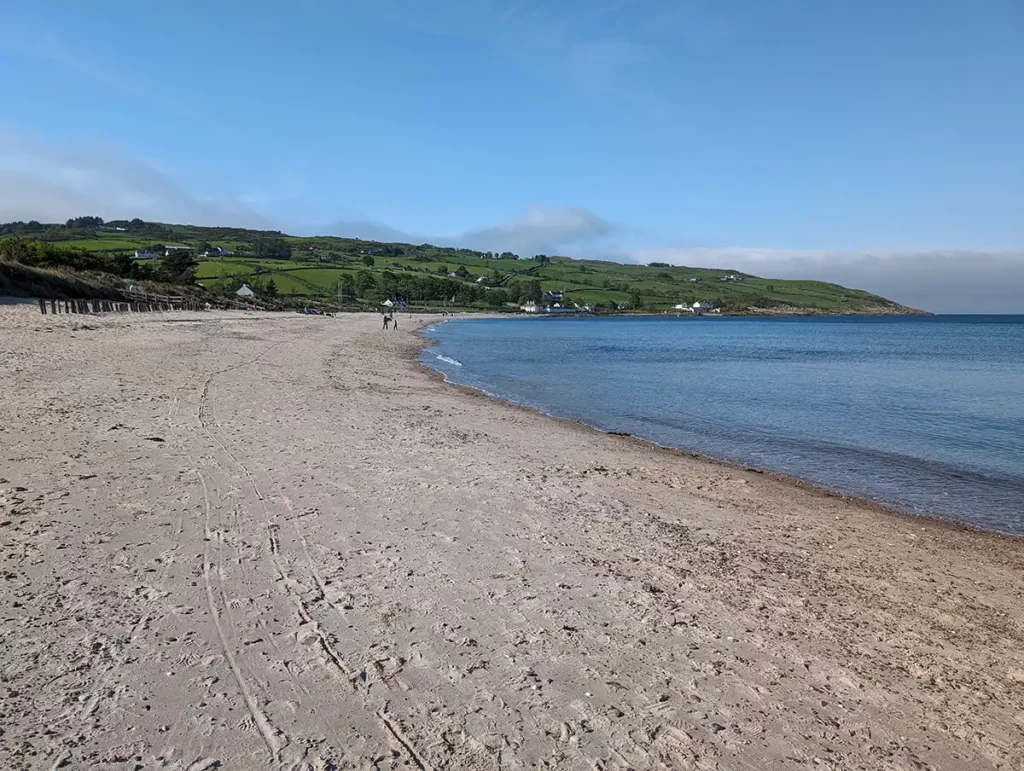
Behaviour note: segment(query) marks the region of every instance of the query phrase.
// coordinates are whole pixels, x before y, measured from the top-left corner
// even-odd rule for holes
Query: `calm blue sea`
[[[622,318],[457,320],[428,329],[436,344],[422,353],[423,361],[456,382],[561,416],[719,458],[785,473],[832,489],[874,499],[909,511],[943,516],[990,529],[1024,535],[1024,316],[940,316],[932,317],[730,318]]]

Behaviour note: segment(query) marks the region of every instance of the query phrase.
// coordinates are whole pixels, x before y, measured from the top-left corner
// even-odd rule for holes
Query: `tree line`
[[[179,284],[192,284],[198,264],[190,253],[179,251],[160,258],[156,265],[134,260],[128,253],[106,254],[95,253],[80,248],[54,245],[50,243],[25,240],[19,237],[0,238],[0,259],[16,262],[34,267],[53,268],[68,268],[78,271],[93,271],[109,273],[125,278],[140,280],[159,280]]]

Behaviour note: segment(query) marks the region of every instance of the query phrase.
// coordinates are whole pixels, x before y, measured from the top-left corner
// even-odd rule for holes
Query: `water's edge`
[[[633,443],[678,457],[698,460],[713,466],[736,471],[751,472],[791,486],[829,498],[848,502],[873,511],[959,531],[966,532],[1024,543],[1024,536],[966,522],[953,516],[932,512],[913,511],[908,508],[845,491],[768,468],[745,464],[672,445],[665,445],[636,435],[610,431],[584,420],[562,416],[494,394],[475,386],[456,382],[449,379],[446,373],[434,367],[423,357],[440,342],[429,334],[427,327],[458,321],[470,322],[475,319],[463,318],[446,318],[441,320],[425,319],[418,326],[415,333],[419,338],[411,359],[431,377],[437,379],[447,387],[462,391],[466,395],[484,399],[570,425],[574,427],[623,441]]]

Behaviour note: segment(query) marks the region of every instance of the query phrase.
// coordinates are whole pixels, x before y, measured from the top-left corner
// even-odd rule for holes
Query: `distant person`
[[[398,327],[398,319],[393,317],[392,322],[392,329],[397,331]]]
[[[390,319],[386,314],[383,318],[383,329],[386,330],[389,328],[389,323]]]

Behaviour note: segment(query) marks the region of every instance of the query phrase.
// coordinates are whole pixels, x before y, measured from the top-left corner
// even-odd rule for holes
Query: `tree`
[[[355,298],[356,294],[355,285],[355,281],[353,277],[350,273],[344,273],[339,280],[337,286],[338,295],[343,299]]]
[[[376,288],[377,283],[371,272],[363,270],[359,272],[356,277],[354,282],[354,286],[357,296],[362,297],[368,297]]]
[[[280,237],[276,236],[260,236],[253,240],[253,252],[256,257],[274,259],[289,259],[292,255],[292,247],[287,241]]]
[[[276,298],[278,295],[278,290],[275,279],[272,276],[267,282],[264,288],[264,293],[266,297],[271,298]]]
[[[163,279],[172,283],[190,284],[195,282],[195,272],[198,264],[190,251],[182,249],[171,250],[171,251],[160,259],[160,274]]]
[[[127,224],[127,231],[130,233],[138,233],[143,231],[147,228],[145,222],[139,218],[134,218]]]
[[[464,280],[470,278],[470,273],[464,265],[460,265],[455,272],[456,276]]]
[[[524,303],[527,302],[540,302],[543,296],[540,280],[535,279],[519,283],[519,301]]]
[[[71,228],[94,229],[98,228],[104,224],[103,218],[92,216],[83,216],[74,218],[68,219],[66,223],[66,228]]]
[[[361,260],[364,265],[368,267],[372,267],[376,264],[374,259],[371,255],[367,254],[362,256]]]
[[[630,296],[630,301],[634,309],[640,310],[643,306],[643,303],[641,295],[635,289]]]

